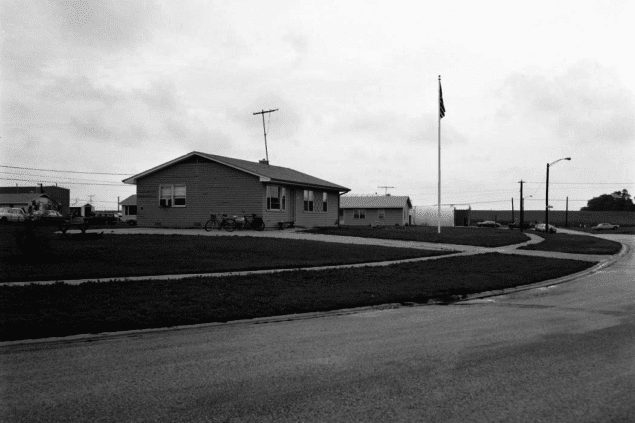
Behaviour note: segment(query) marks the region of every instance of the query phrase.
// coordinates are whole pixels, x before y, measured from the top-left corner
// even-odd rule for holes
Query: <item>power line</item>
[[[43,171],[51,172],[66,173],[78,173],[100,175],[106,175],[127,176],[131,176],[131,174],[108,173],[104,173],[88,171],[78,171],[62,170],[42,169],[36,168],[20,167],[4,165],[0,165],[0,167],[18,169],[30,170]]]
[[[635,184],[635,182],[600,182],[596,183],[586,182],[550,182],[550,185],[631,185]],[[540,182],[525,182],[528,183],[538,183]],[[544,183],[544,181],[540,183],[540,184]]]
[[[72,185],[70,186],[77,185],[88,185],[109,186],[128,187],[132,187],[132,185],[124,184],[123,183],[117,184],[92,183],[84,182],[55,181],[50,181],[38,179],[26,179],[8,178],[4,178],[0,177],[0,180],[7,180],[25,182],[38,182],[50,184],[57,184]]]
[[[51,176],[45,175],[38,175],[26,173],[14,172],[10,172],[0,171],[0,173],[4,174],[8,174],[24,176],[32,176],[36,178],[48,178]],[[95,180],[82,178],[80,179],[72,178],[68,178],[64,178],[68,180],[80,181],[101,182],[113,182],[115,181],[111,181]]]

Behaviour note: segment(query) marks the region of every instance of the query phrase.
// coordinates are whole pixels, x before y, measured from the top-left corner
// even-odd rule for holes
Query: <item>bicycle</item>
[[[229,232],[233,232],[236,227],[235,217],[231,218],[224,214],[218,216],[222,216],[220,220],[218,219],[216,214],[211,214],[209,219],[206,223],[204,229],[209,232],[213,229],[224,229]]]
[[[235,219],[236,227],[242,230],[246,229],[250,229],[260,231],[264,230],[265,224],[262,218],[258,216],[254,213],[251,214],[251,218],[243,212],[243,217]]]

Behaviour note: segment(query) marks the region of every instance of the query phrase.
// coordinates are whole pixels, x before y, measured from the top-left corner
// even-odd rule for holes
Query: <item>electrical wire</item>
[[[0,165],[0,167],[6,168],[19,169],[29,170],[44,171],[50,172],[67,173],[80,173],[98,175],[105,175],[126,176],[132,176],[131,174],[109,173],[105,173],[89,171],[76,171],[64,170],[42,169],[38,168],[20,167],[4,165]]]

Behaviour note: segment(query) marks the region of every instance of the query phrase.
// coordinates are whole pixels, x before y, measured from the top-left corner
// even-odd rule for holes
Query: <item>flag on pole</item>
[[[439,114],[440,118],[443,118],[445,115],[445,109],[442,94],[442,90],[440,80],[439,83]]]

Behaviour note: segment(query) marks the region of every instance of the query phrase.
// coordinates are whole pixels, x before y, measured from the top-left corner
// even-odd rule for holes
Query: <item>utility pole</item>
[[[264,115],[267,113],[271,113],[276,111],[280,109],[270,109],[272,110],[264,111],[266,110],[261,110],[261,112],[254,112],[253,115],[257,115],[260,114],[262,115],[263,127],[264,136],[266,153],[266,157],[267,165],[269,161],[268,156],[267,141],[266,139],[267,133],[265,125]]]
[[[565,227],[568,227],[568,195],[566,198],[566,204],[565,221]]]
[[[118,195],[117,200],[117,213],[121,212],[120,211],[119,206],[120,208],[120,198]]]
[[[520,186],[520,218],[519,227],[521,232],[523,231],[524,215],[524,205],[523,190],[523,186],[524,182],[522,179],[520,182],[519,180]]]
[[[387,195],[387,189],[392,188],[396,188],[392,186],[380,186],[377,188],[384,188],[385,190],[385,195]]]
[[[511,201],[512,210],[511,217],[511,222],[513,223],[515,221],[514,210],[514,199],[512,196]]]
[[[89,204],[91,204],[92,206],[93,201],[93,197],[96,195],[88,195],[89,199]]]

